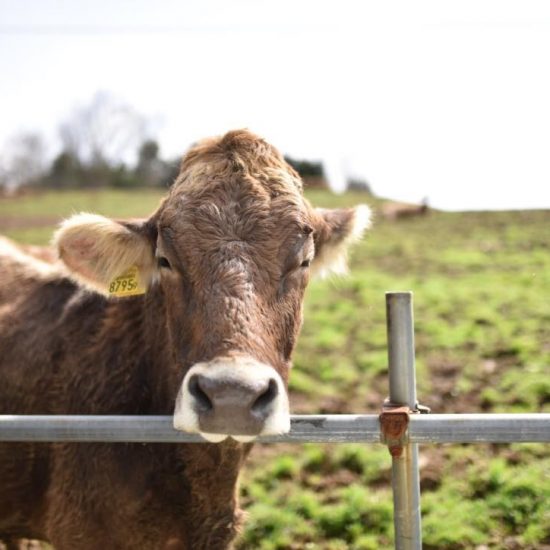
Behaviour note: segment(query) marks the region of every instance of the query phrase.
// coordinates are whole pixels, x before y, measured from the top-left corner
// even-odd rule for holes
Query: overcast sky
[[[210,0],[190,1],[96,0],[90,1],[0,0],[0,147],[16,132],[39,129],[56,151],[58,123],[77,105],[87,104],[99,89],[111,92],[154,121],[152,129],[165,157],[182,153],[195,139],[245,126],[261,134],[285,152],[297,157],[323,160],[336,188],[350,175],[366,177],[377,194],[414,202],[427,196],[432,206],[447,209],[550,208],[550,2],[525,0],[395,1]]]

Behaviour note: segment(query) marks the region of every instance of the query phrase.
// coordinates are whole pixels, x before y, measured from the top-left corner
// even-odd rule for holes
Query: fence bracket
[[[382,442],[386,444],[392,457],[398,458],[402,456],[403,448],[408,442],[408,436],[407,432],[410,414],[429,414],[431,411],[429,407],[416,403],[414,411],[407,406],[399,405],[392,403],[386,398],[383,405],[381,414],[379,416]]]
[[[401,457],[403,450],[403,445],[407,444],[407,430],[409,422],[409,415],[411,411],[408,406],[402,406],[394,405],[386,401],[383,406],[382,411],[379,417],[381,429],[382,441],[388,445],[389,451],[392,457]]]

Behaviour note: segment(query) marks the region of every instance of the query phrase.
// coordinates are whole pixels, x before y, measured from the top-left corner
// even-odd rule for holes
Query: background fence
[[[395,547],[399,549],[418,549],[422,547],[418,455],[418,444],[433,443],[477,443],[550,442],[550,414],[422,414],[430,412],[417,403],[416,392],[412,292],[387,292],[386,299],[389,370],[389,398],[383,405],[381,414],[353,415],[294,415],[291,419],[291,430],[288,434],[258,438],[263,442],[288,442],[292,443],[319,442],[335,443],[354,442],[382,443],[388,446],[392,457],[392,482],[394,505]],[[145,442],[204,442],[201,436],[175,431],[170,416],[72,416],[0,415],[0,441]]]

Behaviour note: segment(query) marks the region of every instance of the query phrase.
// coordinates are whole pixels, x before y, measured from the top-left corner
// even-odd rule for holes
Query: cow
[[[292,353],[301,324],[303,295],[310,276],[345,270],[348,245],[359,239],[370,221],[367,205],[344,209],[314,209],[303,196],[301,179],[275,148],[246,129],[198,142],[184,155],[179,175],[156,211],[146,220],[115,220],[89,213],[76,214],[61,224],[53,239],[59,260],[53,263],[27,253],[7,241],[0,241],[0,414],[172,415],[174,429],[201,434],[206,442],[174,444],[100,443],[0,443],[0,538],[11,549],[23,538],[47,541],[58,550],[136,549],[189,550],[230,548],[244,520],[238,502],[238,474],[257,436],[285,433],[290,429],[288,382]]]
[[[427,215],[430,211],[427,199],[423,199],[422,204],[414,204],[395,202],[388,202],[382,205],[381,210],[383,217],[392,221]]]

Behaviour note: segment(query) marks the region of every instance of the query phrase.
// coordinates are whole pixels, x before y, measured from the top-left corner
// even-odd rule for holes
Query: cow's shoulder
[[[4,304],[18,299],[22,295],[45,283],[64,278],[63,268],[55,262],[53,254],[46,247],[25,247],[17,244],[6,237],[0,236],[0,303]]]
[[[7,238],[0,236],[0,320],[13,316],[20,308],[22,302],[30,301],[38,308],[43,297],[49,302],[56,301],[60,304],[68,298],[67,292],[62,292],[59,296],[59,289],[70,285],[69,295],[74,292],[74,286],[68,279],[63,265],[55,259],[53,252],[44,247],[29,247],[21,246]]]

